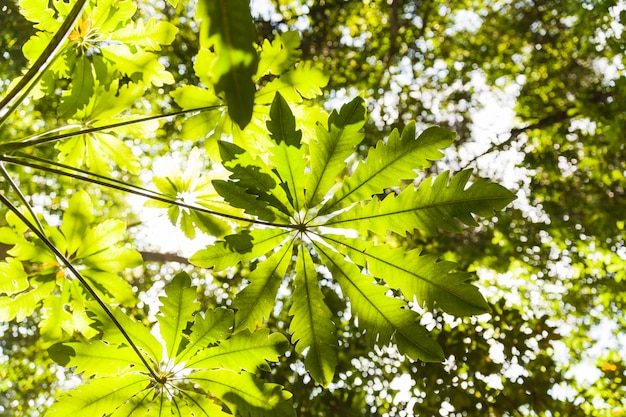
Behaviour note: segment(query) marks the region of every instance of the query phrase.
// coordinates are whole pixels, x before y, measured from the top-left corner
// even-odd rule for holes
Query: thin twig
[[[46,236],[43,231],[40,230],[23,215],[4,195],[0,194],[0,202],[6,206],[39,238],[72,273],[75,277],[93,297],[128,342],[154,379],[158,380],[159,377],[141,353],[136,345],[108,306],[80,273],[76,269],[68,259],[56,247]]]
[[[106,180],[91,177],[86,175],[83,170],[80,175],[43,165],[0,154],[0,161],[28,167],[60,175],[103,186],[169,204],[195,211],[233,220],[254,224],[276,227],[280,227],[294,229],[297,225],[283,223],[275,223],[233,215],[232,214],[222,213],[199,206],[184,203],[150,190],[138,189],[139,187],[133,186],[107,178]]]
[[[56,141],[86,134],[107,130],[111,130],[116,128],[144,122],[166,118],[194,112],[200,112],[217,109],[223,107],[223,105],[210,106],[177,111],[158,115],[150,116],[138,119],[129,120],[104,126],[100,126],[63,134],[39,138],[33,140],[23,141],[8,142],[4,144],[0,144],[0,154],[8,153],[37,145]]]
[[[482,157],[494,151],[502,149],[516,141],[521,134],[531,130],[544,128],[570,119],[576,116],[574,114],[570,114],[571,108],[567,108],[563,110],[552,114],[534,123],[518,128],[511,129],[508,138],[502,142],[493,144],[493,145],[483,152],[473,157],[472,159],[465,163],[461,170],[465,169]]]
[[[43,227],[41,223],[37,217],[35,212],[31,205],[28,202],[26,198],[17,185],[10,176],[6,170],[2,161],[0,161],[0,169],[1,173],[12,189],[15,191],[19,198],[24,204],[34,220],[39,229],[39,230],[43,231]]]

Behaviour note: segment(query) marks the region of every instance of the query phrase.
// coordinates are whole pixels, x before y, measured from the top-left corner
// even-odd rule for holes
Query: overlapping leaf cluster
[[[76,122],[77,126],[86,127],[104,126],[129,119],[118,114],[127,110],[140,100],[147,87],[154,86],[158,87],[175,82],[173,76],[158,59],[156,52],[173,41],[178,29],[170,23],[153,18],[145,22],[133,19],[138,6],[131,0],[99,0],[89,4],[66,42],[62,44],[47,71],[42,72],[35,90],[37,97],[56,94],[57,90],[61,90],[61,98],[56,110],[59,116]],[[109,173],[111,162],[131,172],[137,172],[140,167],[138,159],[118,136],[122,132],[118,129],[115,134],[105,131],[101,131],[74,137],[57,144],[60,162],[86,168],[95,173]],[[48,46],[55,32],[72,7],[70,3],[62,1],[32,0],[20,0],[21,13],[39,30],[23,47],[25,57],[33,64]],[[131,129],[133,134],[145,134],[157,127],[153,123]]]
[[[279,333],[270,333],[267,329],[233,333],[234,317],[232,310],[220,309],[197,312],[200,306],[196,299],[196,289],[186,273],[180,273],[167,285],[158,317],[158,337],[141,324],[130,319],[118,308],[113,313],[136,343],[152,369],[147,368],[106,315],[95,316],[96,326],[100,331],[103,339],[88,343],[68,343],[51,347],[50,354],[59,362],[80,372],[87,383],[62,395],[46,415],[51,417],[72,415],[109,416],[185,416],[196,415],[226,417],[232,414],[266,416],[295,416],[294,408],[287,401],[291,395],[276,384],[266,383],[256,375],[257,371],[269,369],[267,361],[277,361],[288,345],[287,339]]]
[[[40,324],[42,336],[50,341],[59,340],[77,331],[88,337],[93,337],[95,333],[89,325],[91,321],[87,315],[85,306],[90,297],[80,283],[73,278],[60,261],[28,229],[14,214],[9,213],[6,218],[10,226],[0,228],[0,242],[11,245],[7,259],[0,264],[0,315],[0,320],[7,321],[14,319],[20,320],[42,307],[43,314]],[[142,261],[140,254],[135,250],[124,246],[125,222],[109,219],[95,225],[91,199],[85,191],[79,191],[70,199],[68,208],[64,214],[59,228],[44,226],[44,230],[56,247],[81,270],[81,274],[97,291],[103,299],[117,304],[131,305],[136,302],[131,285],[119,275],[124,269],[140,265]]]
[[[443,359],[443,351],[419,324],[419,316],[406,302],[430,308],[434,305],[454,315],[472,315],[488,312],[488,305],[476,287],[467,282],[471,278],[469,274],[454,271],[455,263],[438,260],[434,255],[421,255],[419,250],[392,249],[385,242],[389,232],[403,235],[415,232],[434,234],[438,229],[460,231],[459,222],[469,226],[478,225],[473,215],[489,216],[515,198],[507,189],[483,179],[468,186],[470,171],[464,171],[452,177],[447,172],[382,198],[386,189],[398,189],[401,179],[415,179],[415,169],[428,167],[453,140],[454,134],[441,128],[430,128],[417,137],[412,123],[401,134],[396,131],[369,152],[366,160],[353,166],[348,164],[363,136],[361,129],[365,121],[365,105],[359,97],[329,115],[326,125],[318,124],[315,141],[303,143],[288,103],[277,93],[267,125],[273,145],[267,151],[267,162],[252,157],[243,149],[231,143],[220,142],[223,164],[231,173],[229,180],[214,180],[213,187],[232,205],[261,221],[262,226],[229,237],[196,253],[190,260],[196,265],[220,269],[257,258],[258,264],[246,279],[250,282],[235,298],[233,305],[237,310],[235,325],[237,330],[257,328],[271,314],[279,288],[287,277],[293,280],[290,314],[294,317],[289,328],[297,351],[306,354],[305,365],[317,382],[326,385],[333,379],[337,342],[332,314],[324,301],[319,281],[328,271],[339,285],[370,345],[385,345],[393,341],[403,353],[414,359],[437,361]],[[401,297],[388,296],[389,289],[400,290]]]
[[[337,321],[327,304],[320,285],[332,285],[347,301],[369,347],[393,344],[409,358],[440,362],[444,352],[419,323],[420,308],[435,308],[460,316],[484,313],[489,307],[467,273],[455,271],[456,265],[415,249],[392,248],[387,241],[389,235],[435,234],[440,230],[455,231],[478,224],[474,216],[488,216],[514,199],[508,190],[480,178],[469,185],[470,171],[417,181],[418,171],[428,168],[452,142],[455,134],[435,126],[416,136],[414,123],[378,142],[362,162],[356,151],[364,139],[365,101],[358,97],[329,115],[302,102],[320,95],[329,78],[300,57],[300,38],[294,31],[281,34],[257,47],[249,6],[244,0],[199,0],[200,48],[193,67],[202,84],[179,86],[170,95],[183,110],[169,115],[191,114],[183,120],[182,137],[203,142],[215,166],[222,165],[229,176],[213,177],[203,171],[199,151],[194,147],[187,170],[155,175],[156,192],[112,175],[113,166],[132,173],[140,172],[139,159],[122,140],[127,134],[139,139],[151,133],[161,115],[141,119],[142,125],[127,120],[128,111],[149,87],[175,83],[155,52],[173,41],[178,28],[166,22],[134,20],[136,7],[131,0],[97,0],[87,4],[82,18],[79,13],[87,2],[20,0],[22,12],[38,31],[23,48],[27,58],[45,70],[26,82],[17,81],[0,108],[0,125],[33,90],[32,97],[59,96],[56,114],[71,124],[58,129],[69,133],[44,132],[33,137],[0,144],[0,161],[72,178],[149,198],[149,205],[168,209],[168,218],[192,238],[198,229],[220,238],[234,227],[242,228],[198,252],[189,260],[197,266],[222,270],[240,264],[252,265],[252,271],[244,277],[248,282],[231,303],[234,310],[219,309],[202,310],[188,274],[180,273],[168,285],[153,329],[131,319],[120,306],[137,307],[132,287],[117,274],[142,262],[137,252],[122,244],[126,223],[114,220],[95,223],[91,199],[86,191],[74,191],[59,228],[44,225],[1,163],[1,173],[27,210],[19,211],[3,193],[0,198],[10,211],[7,227],[0,228],[0,241],[11,246],[7,260],[0,264],[0,320],[20,320],[42,307],[41,332],[48,342],[66,340],[66,334],[81,333],[85,341],[52,345],[50,356],[82,376],[84,384],[59,396],[47,415],[130,415],[293,416],[288,394],[281,386],[264,382],[260,374],[288,348],[288,339],[263,327],[275,307],[280,287],[287,283],[291,340],[314,380],[325,386],[332,382],[337,364]],[[30,153],[33,147],[55,141],[60,160],[54,162]]]

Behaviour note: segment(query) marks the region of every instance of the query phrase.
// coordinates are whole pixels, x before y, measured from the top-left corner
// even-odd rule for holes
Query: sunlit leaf
[[[318,281],[318,275],[308,250],[301,247],[299,251],[296,266],[295,289],[293,295],[293,303],[289,313],[293,318],[290,324],[290,331],[298,353],[303,354],[306,350],[305,364],[312,377],[321,385],[326,386],[332,381],[337,361],[337,338],[335,326],[332,320],[332,315],[324,300]]]
[[[292,248],[291,244],[286,244],[281,248],[259,264],[255,270],[251,272],[247,279],[251,282],[236,297],[233,303],[233,307],[237,308],[236,321],[236,329],[254,329],[262,325],[264,319],[268,317],[274,306],[274,300],[287,269],[291,261],[291,252]]]
[[[167,287],[165,296],[159,298],[162,304],[160,310],[161,314],[157,318],[160,324],[161,335],[166,345],[168,356],[171,358],[175,357],[181,345],[187,325],[193,314],[199,309],[199,304],[195,301],[196,295],[195,289],[191,287],[191,281],[189,276],[185,273],[181,272],[174,277],[172,281]]]
[[[491,216],[495,210],[499,210],[516,198],[513,194],[502,186],[483,179],[478,180],[468,187],[466,187],[472,171],[467,170],[457,174],[450,179],[448,172],[444,172],[431,181],[423,181],[415,191],[412,187],[406,188],[399,196],[389,195],[381,201],[374,199],[367,205],[358,205],[325,223],[338,227],[352,227],[363,232],[370,230],[383,235],[390,231],[403,235],[416,229],[427,235],[436,235],[439,229],[455,232],[462,230],[456,220],[470,226],[477,226],[478,224],[472,214]]]
[[[224,92],[230,116],[242,129],[248,124],[252,116],[255,87],[252,78],[256,72],[258,63],[258,56],[253,44],[255,40],[255,29],[250,12],[248,2],[243,0],[201,0],[198,4],[198,15],[202,18],[201,39],[201,46],[214,46],[217,58],[211,70],[217,94]]]
[[[336,184],[338,177],[346,168],[345,160],[354,152],[355,148],[363,139],[363,134],[360,132],[365,120],[365,105],[362,98],[358,97],[341,107],[340,113],[334,112],[329,116],[328,127],[317,125],[317,142],[309,145],[311,157],[311,174],[307,177],[306,188],[307,192],[306,201],[306,207],[313,207],[320,203],[330,188]]]

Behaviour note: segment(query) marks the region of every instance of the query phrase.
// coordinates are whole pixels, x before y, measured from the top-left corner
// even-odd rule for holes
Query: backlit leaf
[[[231,369],[236,371],[243,370],[254,373],[258,368],[270,371],[267,362],[276,362],[288,346],[288,341],[281,333],[269,333],[269,329],[260,329],[252,333],[246,330],[237,333],[228,339],[222,341],[219,345],[205,349],[194,356],[186,365],[191,368],[215,369],[220,368]]]
[[[366,200],[388,188],[398,186],[401,179],[413,179],[415,175],[415,170],[428,168],[432,162],[441,158],[444,154],[439,150],[450,146],[454,137],[454,132],[436,127],[429,128],[416,138],[415,133],[415,124],[411,123],[406,126],[401,135],[395,129],[390,135],[387,142],[380,141],[375,148],[370,148],[366,161],[358,165],[353,174],[345,179],[342,186],[323,207],[319,213],[324,214],[345,207],[351,203]]]
[[[377,285],[373,282],[373,277],[364,275],[359,270],[356,265],[345,260],[343,256],[328,248],[316,244],[316,249],[327,262],[328,267],[333,271],[333,275],[350,301],[353,314],[358,315],[359,327],[365,330],[365,337],[370,345],[386,346],[394,337],[401,351],[414,359],[426,361],[442,361],[444,357],[443,350],[435,341],[428,337],[428,332],[418,322],[418,315],[413,311],[406,308],[406,303],[398,299],[385,295],[386,290],[383,286]]]
[[[250,122],[254,103],[255,86],[252,77],[256,72],[259,58],[253,44],[256,36],[255,30],[248,2],[244,0],[200,0],[197,7],[198,14],[202,19],[201,35],[200,39],[201,45],[206,47],[213,45],[217,58],[211,71],[217,94],[224,92],[230,117],[243,129]]]
[[[337,361],[337,338],[335,326],[332,320],[332,313],[325,303],[324,298],[318,283],[318,276],[311,257],[306,248],[300,246],[296,266],[295,289],[293,295],[293,303],[289,312],[293,317],[290,326],[290,332],[298,353],[303,354],[306,350],[305,364],[307,369],[315,381],[322,385],[327,386],[332,381]]]
[[[291,255],[292,246],[291,243],[285,245],[266,259],[258,264],[257,268],[246,278],[251,282],[234,298],[233,307],[237,309],[236,318],[236,329],[248,329],[252,330],[262,325],[264,319],[268,317],[274,306],[274,300],[287,269],[291,261]]]
[[[390,231],[403,235],[416,229],[427,235],[436,235],[439,228],[458,233],[461,229],[455,219],[469,226],[478,226],[472,214],[491,216],[495,210],[499,210],[515,199],[514,194],[498,184],[491,183],[484,179],[479,179],[470,186],[466,187],[472,171],[466,170],[454,175],[448,183],[450,173],[444,172],[432,181],[428,180],[421,183],[417,190],[408,187],[397,196],[389,194],[382,202],[375,199],[366,205],[357,205],[325,223],[337,227],[352,227],[365,233],[370,230],[383,235]]]
[[[340,113],[334,112],[330,115],[327,128],[318,124],[316,142],[309,145],[311,157],[311,174],[307,177],[306,188],[307,193],[306,200],[306,207],[313,207],[320,203],[332,186],[336,184],[337,178],[346,168],[345,160],[354,152],[355,148],[363,139],[363,134],[360,132],[365,120],[365,105],[362,98],[358,97],[341,107]]]
[[[191,280],[187,273],[181,272],[175,276],[170,284],[166,287],[165,296],[159,298],[162,304],[160,308],[160,314],[156,317],[160,325],[161,334],[166,345],[168,356],[171,358],[175,357],[182,342],[187,325],[193,315],[199,308],[199,303],[196,302],[196,289],[191,287]]]

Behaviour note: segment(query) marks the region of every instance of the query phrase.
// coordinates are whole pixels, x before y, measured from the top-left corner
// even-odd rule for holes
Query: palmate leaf
[[[192,264],[207,268],[213,268],[220,271],[238,264],[247,262],[260,256],[264,255],[282,244],[290,232],[286,230],[275,228],[267,229],[255,229],[251,231],[244,231],[240,234],[227,236],[224,241],[219,241],[195,253],[189,260]]]
[[[163,346],[151,332],[142,324],[131,319],[119,308],[116,307],[111,309],[113,314],[116,319],[124,329],[127,334],[144,353],[155,363],[160,363],[163,358]],[[102,338],[112,346],[127,344],[127,340],[117,327],[95,302],[89,304],[89,309],[91,316],[95,322],[95,326],[102,334]]]
[[[177,364],[194,355],[205,347],[213,345],[226,338],[231,333],[234,326],[234,311],[222,308],[219,308],[214,310],[210,310],[207,314],[197,313],[194,317],[194,322],[190,329],[189,341],[182,352],[176,356],[175,360]]]
[[[233,414],[248,416],[295,416],[295,411],[287,400],[292,396],[279,385],[265,383],[253,375],[258,369],[268,369],[267,361],[276,361],[289,345],[287,339],[280,333],[270,334],[267,329],[253,332],[244,331],[233,334],[234,319],[232,310],[219,309],[198,313],[199,303],[195,300],[196,288],[190,285],[190,277],[182,271],[166,287],[158,318],[163,338],[163,344],[156,339],[147,328],[124,315],[118,308],[112,312],[141,353],[141,358],[102,311],[94,311],[95,325],[101,332],[104,340],[87,343],[68,343],[55,345],[49,351],[52,358],[63,366],[73,367],[76,372],[82,372],[87,381],[73,390],[61,394],[47,415],[59,416],[66,412],[92,416],[198,416],[229,416]],[[188,325],[195,312],[195,322]],[[164,350],[168,356],[161,357]]]
[[[77,57],[72,73],[73,76],[70,90],[64,95],[59,105],[58,111],[59,115],[64,116],[73,115],[76,111],[81,109],[88,104],[90,98],[93,94],[94,90],[94,76],[91,64],[86,56]]]
[[[272,139],[275,143],[279,145],[283,142],[294,147],[299,148],[301,143],[302,132],[296,129],[296,121],[287,102],[285,100],[280,93],[277,93],[270,109],[270,118],[266,123]]]
[[[274,301],[284,276],[291,261],[292,242],[289,242],[281,247],[281,248],[259,264],[255,270],[251,272],[247,278],[251,282],[236,297],[233,303],[233,307],[237,309],[235,328],[238,330],[243,329],[254,329],[261,325],[264,319],[268,317],[274,307]]]
[[[294,213],[299,213],[304,206],[305,196],[305,191],[304,187],[298,185],[302,173],[306,172],[306,165],[307,163],[305,151],[305,147],[298,148],[293,146],[289,146],[285,141],[273,147],[270,152],[269,159],[274,166],[277,173],[281,181],[280,186],[286,188],[289,201]]]
[[[275,94],[267,123],[270,144],[265,157],[253,159],[245,149],[224,143],[222,155],[225,164],[233,173],[232,195],[222,194],[226,200],[255,216],[277,248],[265,247],[261,250],[247,249],[242,254],[223,241],[208,247],[190,258],[195,264],[218,269],[256,260],[256,267],[248,277],[250,282],[234,299],[236,329],[256,329],[271,312],[279,287],[284,280],[295,276],[289,314],[293,316],[289,329],[297,352],[305,357],[305,365],[316,382],[326,386],[332,381],[337,361],[335,325],[320,290],[318,270],[328,271],[350,303],[351,311],[370,346],[396,344],[400,351],[413,359],[440,361],[444,356],[441,348],[419,324],[419,315],[407,304],[415,301],[425,308],[437,307],[456,315],[474,315],[489,311],[489,307],[476,287],[468,282],[469,274],[455,271],[456,265],[431,255],[421,255],[419,249],[408,250],[383,243],[392,232],[403,235],[416,229],[425,234],[435,234],[439,229],[460,231],[459,221],[469,226],[478,225],[473,216],[489,216],[513,200],[513,194],[498,185],[480,179],[468,186],[469,172],[461,172],[450,179],[447,172],[432,181],[426,180],[417,188],[409,186],[396,197],[392,195],[380,200],[378,196],[401,184],[401,180],[415,181],[416,169],[424,169],[443,156],[441,150],[451,143],[455,134],[436,127],[428,129],[416,138],[414,123],[409,123],[401,134],[395,130],[386,141],[371,149],[365,162],[353,164],[354,170],[350,176],[347,162],[356,159],[355,151],[362,140],[365,111],[363,100],[357,98],[330,115],[326,123],[317,125],[316,137],[301,139],[296,129],[297,123],[289,105],[290,97]],[[277,222],[256,211],[272,207],[272,195],[282,204],[273,208],[288,217]],[[287,273],[293,251],[297,251],[295,273]],[[272,226],[284,234],[271,237],[268,231]],[[253,180],[249,178],[251,172],[266,175]],[[371,231],[381,235],[368,243]],[[244,242],[254,246],[255,239]]]
[[[287,401],[292,395],[276,384],[264,383],[253,375],[249,373],[238,373],[228,370],[211,370],[198,372],[193,380],[209,392],[221,398],[235,415],[248,416],[287,417],[296,417],[295,409]]]
[[[34,311],[38,309],[42,300],[51,295],[55,289],[56,285],[54,281],[50,281],[43,283],[39,283],[32,286],[29,291],[22,292],[13,297],[0,297],[0,321],[6,322],[12,320],[21,321],[26,317],[32,315]]]
[[[236,333],[230,338],[213,347],[208,348],[197,354],[186,363],[186,367],[214,369],[224,368],[236,371],[244,370],[250,372],[254,372],[258,369],[270,370],[266,362],[277,362],[280,354],[286,350],[288,344],[286,339],[279,333],[270,334],[268,329],[260,329],[252,333],[246,330]]]
[[[64,212],[61,230],[65,238],[66,243],[63,247],[68,255],[72,255],[77,252],[87,231],[93,220],[93,208],[91,200],[88,194],[84,190],[80,190],[72,196],[69,202],[68,209]]]
[[[375,199],[366,205],[356,205],[325,223],[326,226],[353,228],[365,234],[369,230],[384,236],[389,230],[404,235],[417,229],[426,235],[436,235],[439,229],[457,232],[462,231],[456,219],[469,226],[479,226],[472,214],[491,216],[497,210],[501,209],[515,199],[515,195],[500,185],[480,179],[465,188],[472,172],[467,170],[454,175],[449,182],[449,172],[442,173],[433,181],[423,181],[416,191],[409,186],[397,196],[390,195],[381,201]]]
[[[88,292],[77,282],[66,276],[67,271],[60,267],[54,254],[44,246],[41,240],[33,237],[14,216],[7,215],[7,221],[12,227],[0,228],[0,241],[14,245],[8,252],[11,256],[7,261],[8,270],[13,276],[9,282],[15,290],[7,297],[0,297],[0,318],[9,320],[16,319],[20,320],[42,308],[42,319],[39,323],[42,339],[45,343],[56,342],[66,334],[80,332],[87,338],[94,337],[95,331],[89,325],[91,321],[84,310]],[[75,265],[80,266],[82,276],[105,301],[130,306],[135,300],[135,295],[130,284],[118,274],[127,268],[136,266],[142,263],[140,254],[133,249],[123,246],[125,223],[111,219],[95,224],[91,199],[86,191],[79,190],[70,198],[68,208],[63,212],[61,225],[58,229],[44,225],[43,230],[57,250],[73,261]],[[0,278],[3,270],[0,266]]]
[[[166,176],[153,176],[153,182],[161,193],[173,200],[181,201],[186,204],[192,204],[223,213],[240,214],[239,210],[226,206],[211,183],[210,175],[203,172],[203,165],[202,156],[199,149],[194,147],[189,154],[186,167],[183,171],[177,166],[170,168]],[[195,238],[197,230],[219,237],[230,230],[230,226],[221,218],[200,211],[183,208],[176,204],[152,200],[148,200],[145,205],[151,207],[168,209],[168,217],[173,225],[180,227],[186,236],[191,239]]]
[[[48,410],[45,415],[47,417],[65,417],[69,415],[82,416],[97,416],[108,415],[134,396],[147,388],[150,382],[148,376],[137,373],[111,377],[94,379],[85,384],[75,388],[59,398]]]
[[[14,258],[8,258],[5,262],[0,262],[0,294],[12,295],[18,293],[27,289],[29,285],[28,276],[24,269],[23,264]]]
[[[270,104],[274,99],[275,95],[280,93],[286,100],[292,103],[299,103],[303,101],[303,98],[314,98],[322,94],[322,88],[327,85],[329,78],[324,72],[314,67],[311,62],[300,62],[294,69],[284,73],[279,77],[271,81],[258,91],[255,96],[255,104]]]
[[[218,180],[213,180],[212,184],[216,191],[232,206],[244,209],[244,212],[269,221],[280,219],[287,222],[289,210],[286,206],[290,204],[285,193],[269,192],[275,190],[276,182],[274,174],[261,162],[257,158],[253,158],[239,146],[228,142],[218,141],[219,150],[224,166],[232,173],[228,178],[232,181]]]
[[[269,74],[276,75],[280,75],[291,68],[300,58],[302,54],[300,48],[301,42],[299,32],[295,31],[290,31],[280,34],[276,34],[274,40],[270,41],[265,39],[262,45],[257,72],[254,78],[257,81],[264,76]]]
[[[115,346],[113,347],[101,341],[95,341],[89,344],[76,342],[53,345],[48,351],[51,357],[58,363],[67,367],[73,367],[75,373],[82,373],[84,377],[91,377],[96,375],[102,377],[116,375],[126,369],[144,366],[130,347],[122,345]]]
[[[42,305],[42,318],[39,327],[43,340],[61,340],[63,335],[63,331],[72,334],[74,330],[72,323],[72,314],[63,307],[69,303],[70,289],[71,283],[63,283],[60,297],[48,297],[43,300]]]
[[[56,143],[55,148],[59,150],[59,162],[76,167],[87,167],[90,171],[100,174],[108,174],[111,170],[111,163],[132,173],[137,173],[141,167],[138,157],[132,153],[131,149],[120,139],[119,135],[131,134],[136,135],[148,135],[151,129],[155,128],[155,123],[147,123],[140,125],[116,129],[115,133],[104,131],[73,137]],[[135,85],[118,88],[118,81],[102,84],[96,81],[93,95],[89,96],[89,101],[85,107],[76,111],[74,117],[92,126],[104,126],[122,121],[129,116],[117,116],[122,112],[127,110],[143,93],[143,88],[139,88]]]

